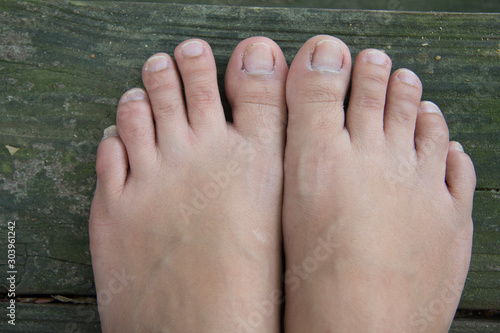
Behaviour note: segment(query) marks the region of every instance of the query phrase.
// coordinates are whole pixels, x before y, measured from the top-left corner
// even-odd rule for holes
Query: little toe
[[[160,146],[168,141],[169,136],[176,135],[186,131],[188,127],[181,82],[176,66],[170,56],[164,53],[160,53],[154,55],[148,59],[143,68],[143,81],[149,97],[153,112],[155,124],[157,141]]]
[[[211,48],[205,41],[197,39],[193,39],[184,42],[177,47],[175,51],[175,58],[182,78],[184,89],[189,123],[194,131],[207,131],[211,132],[227,128],[217,82],[217,76],[215,60]]]
[[[286,95],[288,107],[288,134],[287,141],[300,142],[313,140],[329,144],[333,143],[324,137],[332,138],[336,136],[347,138],[347,133],[344,126],[344,102],[348,89],[351,66],[351,57],[349,49],[342,41],[334,37],[325,35],[319,35],[308,40],[297,53],[290,67],[286,85]]]
[[[282,52],[278,45],[270,39],[263,37],[253,37],[243,41],[236,47],[228,64],[225,79],[226,94],[232,110],[235,129],[244,136],[255,138],[261,142],[271,144],[268,146],[279,148],[280,156],[283,152],[286,117],[286,109],[285,86],[288,67]]]
[[[415,133],[415,146],[419,165],[426,170],[428,174],[432,176],[432,181],[443,181],[445,176],[446,161],[449,143],[449,134],[447,125],[443,116],[438,106],[431,102],[425,101],[420,103],[420,107],[417,115]]]
[[[150,165],[151,159],[154,153],[156,153],[155,132],[153,116],[149,99],[146,93],[143,89],[135,88],[126,92],[122,97],[119,102],[117,113],[117,130],[119,135],[125,146],[129,161],[129,168],[131,173],[147,170]]]
[[[103,189],[110,194],[118,193],[122,190],[125,183],[128,169],[128,159],[125,147],[119,136],[115,124],[105,129],[103,137],[97,151],[96,166],[96,171],[98,179],[97,186],[99,190]]]
[[[457,207],[464,211],[471,211],[472,207],[473,195],[476,183],[476,177],[472,161],[469,156],[465,153],[461,144],[457,142],[450,142],[446,163],[446,183],[451,194],[457,202]]]
[[[384,52],[373,49],[369,49],[362,51],[357,57],[353,69],[351,94],[350,96],[348,110],[346,114],[346,126],[354,143],[357,139],[361,145],[370,145],[382,139],[384,134],[383,129],[384,110],[386,102],[386,95],[391,66],[391,60]]]
[[[386,100],[386,104],[384,116],[384,128],[387,140],[392,146],[396,146],[400,150],[409,151],[414,149],[414,139],[416,120],[422,92],[422,86],[420,81],[416,74],[407,69],[398,69],[390,78]]]

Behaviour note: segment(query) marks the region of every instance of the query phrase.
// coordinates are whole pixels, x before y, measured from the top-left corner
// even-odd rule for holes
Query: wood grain
[[[305,40],[317,34],[331,34],[343,39],[351,48],[353,56],[366,47],[382,49],[391,56],[394,68],[408,67],[419,75],[424,85],[424,99],[435,101],[442,108],[450,129],[451,139],[460,141],[475,163],[478,181],[474,209],[475,233],[472,264],[460,307],[471,309],[500,309],[500,193],[500,161],[499,42],[500,14],[424,13],[237,7],[105,2],[51,1],[33,0],[22,1],[0,0],[0,229],[3,235],[8,221],[17,221],[18,295],[95,295],[88,242],[88,216],[95,183],[95,152],[104,128],[114,123],[117,100],[126,89],[141,85],[141,68],[147,58],[158,51],[172,53],[176,45],[189,38],[202,38],[209,42],[215,53],[221,90],[226,65],[234,47],[244,38],[256,35],[268,36],[280,44],[289,63]],[[0,255],[0,279],[5,280],[6,258]],[[0,248],[6,248],[6,236],[0,237]],[[20,149],[12,156],[6,145]],[[226,114],[230,119],[230,110],[226,102]]]

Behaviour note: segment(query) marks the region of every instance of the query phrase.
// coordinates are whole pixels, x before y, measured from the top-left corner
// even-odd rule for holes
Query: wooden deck
[[[472,262],[460,308],[475,310],[500,310],[500,119],[499,14],[461,14],[234,7],[131,3],[28,0],[22,1],[0,0],[0,250],[0,280],[7,286],[7,221],[16,221],[17,316],[16,327],[6,324],[7,303],[0,303],[0,332],[99,332],[88,240],[87,222],[95,181],[95,152],[104,128],[114,123],[117,100],[128,87],[141,86],[141,69],[145,60],[155,52],[163,51],[172,54],[176,45],[188,38],[203,38],[211,44],[217,61],[220,86],[230,54],[240,40],[255,35],[268,36],[280,44],[289,63],[304,41],[316,34],[330,34],[339,37],[349,45],[354,56],[364,48],[380,48],[392,57],[394,68],[408,67],[419,75],[424,85],[424,99],[435,101],[443,111],[450,129],[451,139],[460,141],[475,163],[477,182],[473,214],[475,229]],[[499,332],[500,328],[498,312],[492,316],[461,316],[455,320],[451,332]],[[33,304],[36,298],[59,295],[69,297],[74,303]],[[6,146],[20,148],[13,156]],[[6,290],[1,290],[3,302],[7,301]]]

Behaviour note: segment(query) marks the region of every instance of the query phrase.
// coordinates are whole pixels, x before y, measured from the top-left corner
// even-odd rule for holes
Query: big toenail
[[[156,72],[165,69],[168,65],[168,61],[166,57],[162,55],[157,55],[159,56],[154,56],[148,59],[147,63],[146,64],[146,70],[152,72]]]
[[[414,86],[418,86],[418,79],[416,75],[412,71],[405,69],[401,70],[396,74],[397,78],[403,82]]]
[[[366,55],[366,60],[374,64],[381,65],[386,65],[387,63],[387,58],[386,54],[382,52],[377,50],[375,50],[368,52]]]
[[[202,43],[198,41],[191,41],[182,45],[181,50],[183,55],[190,57],[194,57],[199,56],[203,53],[204,47]]]
[[[438,106],[432,102],[426,101],[427,102],[423,102],[420,107],[420,112],[435,113],[441,113],[441,112]]]
[[[135,89],[128,91],[122,98],[119,103],[125,103],[131,101],[135,101],[142,100],[146,99],[146,95],[144,91],[141,89]]]
[[[317,43],[311,55],[311,63],[310,65],[312,70],[321,71],[336,72],[340,72],[343,66],[343,52],[342,48],[339,43],[333,40],[326,39]]]
[[[242,57],[243,68],[247,73],[255,75],[266,74],[271,74],[274,72],[275,64],[275,60],[273,52],[271,47],[268,44],[260,42],[262,43],[255,43],[248,46],[245,52]]]
[[[106,139],[110,137],[116,136],[120,136],[118,134],[117,127],[114,125],[112,125],[108,127],[103,131],[103,136],[101,141]]]

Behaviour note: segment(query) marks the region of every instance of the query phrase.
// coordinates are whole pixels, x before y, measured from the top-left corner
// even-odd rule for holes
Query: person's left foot
[[[475,179],[473,163],[457,142],[449,142],[448,129],[443,115],[435,104],[421,101],[422,85],[417,76],[408,69],[400,69],[391,74],[391,60],[384,52],[372,49],[361,51],[352,67],[352,81],[351,85],[351,56],[348,47],[339,39],[324,35],[311,38],[299,51],[290,68],[287,80],[287,96],[289,116],[285,157],[285,178],[283,220],[283,231],[287,270],[285,277],[286,300],[285,309],[285,329],[289,332],[444,332],[448,330],[460,298],[470,260],[473,228],[471,216]],[[344,112],[344,101],[350,85],[351,91],[348,109]]]
[[[149,59],[143,70],[143,79],[146,90],[132,89],[121,98],[117,113],[117,126],[107,130],[98,150],[97,159],[98,180],[90,218],[90,237],[92,258],[102,329],[106,332],[269,332],[279,331],[279,302],[281,286],[281,218],[284,136],[286,114],[285,91],[287,64],[279,47],[268,38],[256,37],[244,41],[237,46],[229,63],[226,76],[226,92],[233,111],[234,124],[226,124],[217,86],[215,62],[209,44],[200,40],[189,40],[178,46],[174,53],[179,70],[167,54],[158,54]]]

